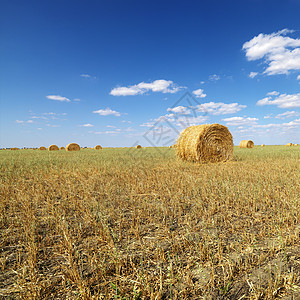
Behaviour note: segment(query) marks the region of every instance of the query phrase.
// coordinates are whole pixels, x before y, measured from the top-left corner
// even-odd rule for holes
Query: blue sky
[[[144,146],[171,144],[181,130],[190,125],[208,123],[218,123],[228,126],[237,145],[243,139],[251,139],[257,144],[273,144],[300,143],[300,2],[296,0],[182,1],[115,0],[99,1],[54,0],[32,1],[2,0],[0,6],[0,64],[1,100],[0,147],[34,147],[53,144],[64,146],[70,142],[76,142],[83,146],[131,146],[138,143]]]

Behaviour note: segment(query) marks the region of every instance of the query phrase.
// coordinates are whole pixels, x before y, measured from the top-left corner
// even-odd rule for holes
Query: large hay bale
[[[78,144],[74,143],[71,143],[66,146],[66,151],[78,151],[80,150],[80,146]]]
[[[47,150],[46,147],[42,146],[37,149],[39,150]]]
[[[60,146],[60,150],[64,150],[66,148],[62,146],[61,148]]]
[[[50,145],[48,148],[49,151],[58,151],[59,149],[57,145]]]
[[[204,125],[190,126],[183,131],[180,135],[178,139],[176,144],[177,152],[177,157],[187,161],[206,162],[217,162],[226,161],[230,159],[233,155],[233,139],[231,134],[227,127],[219,124],[206,124]]]
[[[293,143],[287,143],[286,146],[293,146]]]
[[[103,148],[99,145],[97,145],[93,148],[96,150],[101,150]]]
[[[240,148],[253,148],[254,146],[254,142],[250,140],[242,140],[239,145]]]
[[[141,149],[143,147],[141,145],[137,145],[136,147],[137,149]]]

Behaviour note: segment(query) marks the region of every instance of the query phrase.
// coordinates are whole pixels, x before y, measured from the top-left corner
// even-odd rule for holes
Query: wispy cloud
[[[249,41],[244,43],[243,49],[246,53],[246,58],[250,61],[261,59],[263,59],[267,67],[264,71],[265,74],[270,75],[283,74],[287,74],[293,70],[300,70],[300,39],[294,39],[285,35],[295,32],[292,30],[284,29],[275,33],[267,34],[262,33],[256,36]]]
[[[81,74],[80,76],[84,78],[91,78],[91,75],[87,74]]]
[[[121,116],[121,113],[113,110],[107,107],[106,109],[100,109],[92,112],[103,116],[113,115],[116,116]]]
[[[258,74],[258,72],[250,72],[249,77],[252,78],[256,77]]]
[[[212,115],[216,115],[233,114],[238,112],[243,109],[247,107],[246,105],[242,105],[237,103],[230,103],[228,104],[220,102],[207,102],[209,103],[204,103],[197,106],[197,111],[201,112],[205,112],[210,114]]]
[[[66,102],[71,102],[71,100],[65,97],[58,95],[49,95],[45,97],[48,99],[57,101]]]
[[[87,123],[89,124],[78,125],[81,127],[94,127],[94,125]]]
[[[276,115],[275,118],[279,119],[283,119],[295,117],[300,116],[300,112],[292,111],[287,111],[287,112],[280,114]]]
[[[220,80],[220,76],[216,74],[212,74],[214,75],[210,75],[209,78],[210,81],[216,81]]]
[[[282,94],[278,95],[273,98],[270,96],[264,98],[258,101],[257,100],[257,105],[261,106],[268,105],[275,105],[280,108],[293,108],[300,107],[300,93],[296,93],[298,94],[292,94],[290,95],[286,94]]]
[[[172,81],[162,80],[164,79],[160,80],[156,80],[152,82],[148,83],[142,82],[138,84],[129,86],[127,87],[117,87],[112,90],[111,90],[110,94],[114,96],[126,96],[139,95],[144,94],[149,91],[155,92],[170,93],[175,93],[184,88],[177,85]]]
[[[25,121],[21,120],[16,120],[15,122],[19,124],[32,123],[33,123],[33,120],[29,120]]]
[[[257,124],[258,118],[244,117],[233,117],[229,118],[226,118],[222,120],[226,122],[226,125],[231,126],[236,126],[249,125],[253,125]]]

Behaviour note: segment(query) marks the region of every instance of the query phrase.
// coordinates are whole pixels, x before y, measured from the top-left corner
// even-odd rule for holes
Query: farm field
[[[176,160],[176,150],[168,148],[86,149],[77,152],[25,150],[14,151],[0,150],[0,299],[227,299],[300,299],[300,147],[272,146],[256,146],[251,149],[234,148],[234,159],[229,162],[200,164]]]

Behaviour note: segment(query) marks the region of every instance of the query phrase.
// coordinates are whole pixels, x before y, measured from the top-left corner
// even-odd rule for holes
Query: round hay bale
[[[187,161],[206,162],[217,162],[226,161],[233,157],[233,139],[231,134],[227,127],[219,124],[206,124],[202,125],[191,126],[185,129],[180,135],[178,139],[176,144],[177,152],[177,157]]]
[[[293,146],[293,144],[291,143],[287,143],[286,146]]]
[[[57,145],[50,145],[48,148],[49,151],[58,151],[59,149]]]
[[[80,150],[80,146],[78,144],[74,143],[71,143],[66,146],[66,151],[78,151]]]
[[[97,145],[93,148],[96,150],[101,150],[103,148],[99,145]]]
[[[19,150],[19,148],[15,147],[11,148],[9,149],[11,150]]]
[[[141,149],[143,147],[141,145],[137,145],[136,147],[137,149]]]
[[[294,146],[299,146],[299,144],[294,144]]]
[[[66,148],[62,146],[63,147],[58,148],[61,150],[64,150]]]
[[[262,144],[261,147],[265,147],[265,144]]]
[[[253,148],[254,146],[254,142],[250,140],[242,140],[239,145],[240,148]]]
[[[42,146],[37,149],[39,150],[47,150],[46,147]]]

